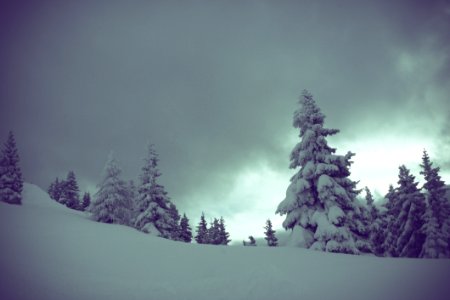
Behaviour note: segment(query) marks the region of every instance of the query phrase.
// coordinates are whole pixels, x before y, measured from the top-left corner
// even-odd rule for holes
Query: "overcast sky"
[[[283,218],[274,216],[275,208],[283,198],[293,171],[288,169],[290,151],[298,141],[298,132],[292,128],[292,116],[302,89],[309,89],[326,116],[326,127],[339,128],[342,132],[328,141],[343,155],[349,150],[355,153],[352,178],[384,195],[390,182],[396,184],[399,164],[407,164],[420,180],[417,168],[424,148],[428,149],[434,162],[441,166],[443,178],[450,182],[450,1],[254,1],[74,1],[12,1],[15,5],[0,3],[0,136],[6,139],[8,129],[13,130],[17,140],[25,179],[44,188],[57,176],[64,177],[68,170],[74,170],[82,190],[94,191],[108,153],[113,150],[124,171],[124,178],[137,180],[148,141],[154,143],[160,156],[161,181],[181,212],[186,211],[194,228],[203,209],[209,218],[224,216],[234,240],[262,235],[265,220],[270,217],[278,228]]]

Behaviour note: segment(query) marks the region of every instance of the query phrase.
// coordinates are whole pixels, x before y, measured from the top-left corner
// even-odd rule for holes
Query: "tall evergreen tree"
[[[7,139],[0,155],[0,201],[2,201],[11,204],[16,204],[20,205],[22,201],[23,180],[21,170],[19,164],[19,157],[15,139],[12,131],[10,131]]]
[[[406,167],[403,165],[399,167],[399,185],[394,196],[395,201],[394,206],[394,214],[389,227],[389,237],[386,249],[391,256],[410,257],[418,257],[421,251],[425,238],[421,230],[423,223],[422,216],[425,210],[425,199],[417,187],[418,183],[415,182],[415,178]]]
[[[175,215],[174,210],[175,205],[171,202],[163,186],[157,182],[161,174],[158,168],[159,159],[153,145],[149,144],[146,158],[144,160],[144,164],[140,178],[140,184],[137,197],[139,212],[135,222],[135,227],[143,232],[152,233],[167,239],[173,239],[175,233],[178,229],[178,222],[179,218],[178,211]],[[178,220],[175,218],[178,214]]]
[[[385,196],[386,202],[383,206],[384,206],[386,210],[384,214],[384,223],[385,227],[378,234],[377,240],[383,240],[383,243],[381,247],[379,247],[378,252],[383,252],[383,255],[392,256],[399,255],[394,253],[395,246],[394,246],[398,237],[398,229],[395,225],[395,221],[399,214],[401,209],[401,204],[398,200],[397,191],[392,184],[389,187],[388,192]]]
[[[208,235],[208,229],[204,214],[205,213],[202,213],[199,224],[197,227],[197,233],[195,237],[196,242],[199,244],[207,244],[209,240]]]
[[[73,209],[79,209],[80,200],[79,197],[79,189],[74,172],[73,171],[69,171],[66,178],[63,191],[62,193],[61,202],[65,203],[66,206]]]
[[[127,186],[125,182],[121,177],[121,171],[112,153],[109,156],[103,172],[102,180],[98,186],[99,190],[95,195],[95,198],[88,210],[92,211],[92,216],[96,221],[106,223],[113,223],[129,225],[131,212],[130,211],[131,204],[127,196]]]
[[[184,242],[189,243],[192,241],[192,232],[191,228],[189,224],[189,220],[186,215],[187,214],[183,214],[183,217],[181,218],[180,225],[180,240]]]
[[[225,222],[223,217],[221,217],[219,221],[218,230],[219,238],[221,246],[222,245],[228,245],[231,240],[229,238],[230,235],[226,230]]]
[[[266,226],[263,228],[267,231],[264,232],[265,236],[265,238],[263,238],[267,241],[267,245],[270,247],[276,247],[278,244],[278,240],[275,235],[275,230],[272,229],[272,224],[269,218],[266,222]]]
[[[424,188],[427,192],[427,196],[428,204],[424,216],[424,223],[422,231],[425,236],[425,240],[419,257],[432,258],[446,258],[450,257],[450,253],[449,240],[450,236],[449,227],[450,210],[449,203],[445,196],[446,191],[444,182],[439,175],[440,167],[433,167],[433,164],[430,159],[428,153],[424,150],[421,167],[423,171],[419,172],[424,176],[425,180]]]
[[[351,159],[354,154],[349,152],[344,156],[335,154],[336,149],[329,147],[326,138],[339,132],[337,129],[324,129],[324,116],[315,102],[312,95],[304,90],[300,100],[300,108],[294,112],[293,127],[299,128],[301,141],[293,149],[290,156],[290,169],[301,168],[291,179],[291,182],[286,192],[286,197],[279,205],[276,212],[287,217],[282,225],[286,229],[302,231],[297,235],[305,237],[300,246],[323,251],[349,253],[355,254],[359,253],[355,243],[356,237],[350,229],[352,221],[350,213],[354,211],[354,202],[359,191],[356,190],[356,182],[349,180]]]

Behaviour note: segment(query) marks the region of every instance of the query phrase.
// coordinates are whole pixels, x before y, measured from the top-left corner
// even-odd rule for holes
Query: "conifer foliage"
[[[421,230],[423,223],[422,216],[425,210],[425,198],[417,186],[418,184],[415,180],[415,178],[406,167],[403,165],[399,167],[399,179],[398,181],[399,187],[393,191],[388,195],[389,199],[388,211],[389,217],[389,223],[384,246],[386,253],[390,256],[399,257],[418,257],[422,248],[424,240],[424,236]]]
[[[58,202],[61,202],[61,195],[62,197],[65,182],[62,179],[60,182],[59,178],[56,178],[54,182],[51,183],[47,191],[51,199],[52,199]]]
[[[131,203],[128,197],[128,192],[126,182],[121,177],[121,171],[112,153],[109,156],[103,172],[102,180],[98,186],[99,189],[95,195],[95,197],[89,209],[94,219],[99,222],[121,224],[128,225],[130,221],[131,211]]]
[[[278,244],[278,240],[275,235],[275,230],[273,230],[271,222],[269,218],[266,222],[266,226],[263,228],[267,231],[264,232],[265,236],[265,240],[267,241],[267,245],[270,247],[276,247]]]
[[[144,164],[140,178],[140,185],[138,188],[137,205],[138,209],[138,214],[135,221],[135,227],[139,230],[169,239],[177,240],[179,235],[179,226],[178,222],[180,218],[175,206],[170,200],[163,186],[158,183],[158,179],[161,175],[158,166],[159,159],[153,145],[151,143],[148,147],[147,155],[144,160]]]
[[[20,205],[22,201],[23,180],[21,170],[19,164],[19,157],[15,139],[14,134],[10,131],[7,139],[4,145],[0,155],[0,200],[7,203],[12,204],[16,204]]]
[[[75,175],[73,171],[69,171],[67,175],[67,177],[64,183],[64,186],[62,194],[62,198],[61,202],[65,204],[68,207],[74,209],[79,209],[80,206],[79,191],[78,183],[77,183]]]
[[[200,218],[200,221],[197,227],[197,233],[195,237],[196,242],[199,244],[208,244],[209,242],[208,230],[207,226],[207,222],[206,222],[204,213],[203,212]]]
[[[286,229],[292,229],[298,231],[297,236],[303,236],[303,241],[298,245],[307,248],[332,252],[350,253],[355,254],[359,253],[355,241],[356,237],[350,228],[352,222],[350,212],[354,212],[354,202],[358,192],[355,188],[357,184],[349,179],[351,159],[354,154],[349,152],[344,156],[335,154],[336,150],[328,146],[326,138],[339,132],[337,129],[324,129],[324,116],[315,102],[312,95],[306,89],[300,98],[300,108],[294,112],[293,126],[299,129],[301,141],[295,146],[290,155],[290,169],[301,168],[291,179],[291,182],[286,192],[286,197],[279,205],[276,212],[287,217],[282,225]]]
[[[183,214],[183,217],[181,218],[180,225],[180,232],[179,239],[184,242],[189,243],[192,241],[192,232],[191,228],[189,224],[189,220],[186,215],[187,214]]]
[[[449,236],[450,238],[449,223],[450,209],[449,202],[445,197],[446,190],[444,181],[442,181],[439,174],[440,168],[438,167],[434,167],[427,152],[424,150],[423,154],[421,167],[422,169],[421,173],[424,177],[425,181],[424,188],[427,192],[427,207],[423,217],[424,224],[422,228],[422,231],[425,236],[425,240],[420,253],[420,257],[429,258],[446,258],[450,257]]]
[[[84,211],[87,210],[87,209],[90,205],[91,201],[91,197],[89,192],[85,192],[83,196],[80,208],[80,210]]]
[[[220,219],[215,218],[208,229],[207,223],[205,219],[204,213],[202,213],[199,224],[197,227],[197,234],[195,237],[196,242],[199,244],[227,245],[231,241],[229,238],[229,234],[226,230],[225,222],[222,216]]]

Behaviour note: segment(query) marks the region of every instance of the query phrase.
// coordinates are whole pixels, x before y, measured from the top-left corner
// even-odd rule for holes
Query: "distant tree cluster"
[[[404,165],[399,167],[398,184],[396,188],[390,186],[389,193],[384,197],[388,200],[383,206],[381,211],[377,211],[372,218],[373,225],[372,232],[372,245],[375,254],[382,256],[403,257],[438,258],[450,258],[450,203],[446,195],[446,187],[439,174],[439,167],[434,167],[427,152],[424,150],[421,167],[425,182],[422,188],[419,188],[415,178]]]
[[[11,204],[16,204],[20,205],[22,202],[22,198],[23,182],[21,170],[19,164],[19,157],[14,135],[12,131],[10,131],[1,151],[0,156],[0,201],[2,201]]]
[[[102,179],[98,186],[98,190],[88,208],[91,213],[94,220],[105,223],[111,223],[127,225],[146,233],[177,241],[181,241],[189,243],[192,239],[192,231],[189,224],[189,220],[185,214],[181,217],[175,204],[170,200],[164,187],[157,181],[161,174],[158,167],[159,159],[153,145],[149,145],[147,151],[141,171],[140,180],[137,187],[133,181],[125,182],[121,176],[121,170],[117,162],[111,152],[104,169]]]
[[[229,238],[229,233],[226,231],[225,222],[222,216],[220,219],[215,218],[211,223],[209,229],[205,218],[204,213],[202,213],[199,223],[197,227],[197,234],[195,237],[196,242],[199,244],[225,245],[227,245],[231,241]]]
[[[381,209],[375,206],[373,197],[369,189],[365,187],[366,203],[358,201],[357,196],[361,191],[356,189],[356,182],[349,179],[353,153],[349,152],[344,156],[335,154],[336,150],[328,145],[326,138],[339,132],[337,129],[324,128],[324,117],[309,91],[304,91],[300,99],[300,108],[294,112],[293,126],[300,130],[301,141],[292,149],[290,168],[301,168],[292,178],[286,193],[286,197],[278,206],[277,213],[287,216],[282,225],[287,229],[295,230],[295,236],[299,237],[298,246],[316,250],[353,254],[366,253],[373,253],[380,256],[442,258],[450,256],[450,205],[446,193],[446,187],[439,175],[439,168],[433,167],[426,150],[423,155],[421,167],[426,182],[423,187],[419,188],[415,178],[405,166],[400,166],[399,173],[398,188],[391,187],[386,197],[387,202]]]
[[[87,192],[84,194],[82,199],[80,199],[79,192],[79,188],[74,171],[69,171],[67,175],[65,180],[61,180],[57,178],[51,183],[47,190],[50,198],[72,209],[83,211],[90,205],[90,194]]]

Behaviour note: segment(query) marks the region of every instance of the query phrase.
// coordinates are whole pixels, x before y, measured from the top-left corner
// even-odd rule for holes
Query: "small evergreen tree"
[[[202,213],[199,224],[197,227],[197,234],[195,237],[196,242],[199,244],[207,244],[209,240],[208,235],[208,229],[204,214],[205,213]]]
[[[219,224],[219,220],[216,218],[212,221],[210,226],[208,230],[208,244],[219,245],[222,243],[222,238],[220,232]]]
[[[63,191],[62,193],[61,202],[64,203],[68,207],[72,209],[79,209],[80,200],[79,197],[79,189],[74,172],[73,171],[69,171],[66,178]]]
[[[91,197],[89,192],[85,192],[83,196],[82,201],[80,206],[80,210],[84,211],[87,210],[90,205],[91,201]]]
[[[434,167],[426,151],[424,151],[421,165],[422,171],[419,173],[424,176],[425,180],[424,188],[427,192],[428,205],[424,214],[424,224],[422,228],[422,231],[425,236],[425,241],[419,256],[426,258],[448,258],[450,254],[449,240],[450,236],[449,231],[449,222],[450,210],[449,203],[445,196],[445,183],[441,179],[439,172],[440,171],[439,167]]]
[[[2,201],[11,204],[16,204],[20,205],[22,201],[23,180],[21,170],[19,164],[19,157],[15,139],[11,130],[0,155],[0,201]]]
[[[189,224],[189,220],[186,215],[187,214],[183,214],[183,217],[181,218],[180,225],[180,240],[184,242],[189,243],[192,241],[192,231]]]
[[[66,181],[62,180],[60,181],[58,177],[57,177],[54,182],[51,183],[48,189],[48,193],[51,199],[61,203],[61,200],[63,193],[65,182]]]
[[[257,246],[256,243],[256,242],[253,236],[249,236],[249,240],[248,242],[244,240],[243,243],[244,246]]]
[[[364,189],[366,194],[365,198],[367,206],[369,206],[369,207],[373,205],[374,204],[374,200],[371,192],[369,188],[366,186]]]
[[[266,222],[266,226],[263,228],[267,231],[264,232],[265,236],[265,238],[263,238],[267,241],[267,245],[270,247],[276,247],[278,244],[278,240],[275,235],[275,230],[272,229],[272,224],[269,218]]]
[[[89,209],[92,213],[92,216],[96,221],[106,223],[112,223],[128,225],[130,221],[131,212],[130,211],[131,204],[127,196],[128,191],[125,181],[121,179],[121,170],[116,161],[111,153],[104,169],[102,180],[98,186],[99,190],[95,195],[96,196]]]

